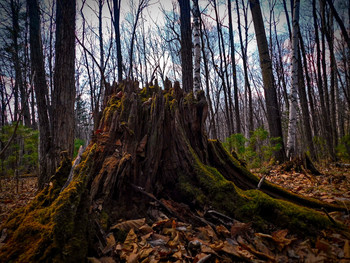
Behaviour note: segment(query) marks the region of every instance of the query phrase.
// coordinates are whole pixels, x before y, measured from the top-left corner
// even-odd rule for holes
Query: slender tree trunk
[[[27,3],[29,8],[30,30],[30,44],[31,66],[32,75],[36,98],[39,123],[39,172],[38,183],[39,189],[42,189],[56,169],[55,168],[52,152],[52,136],[50,130],[50,122],[49,118],[46,97],[47,99],[47,88],[45,74],[43,51],[41,39],[40,20],[38,0],[28,0]]]
[[[318,132],[317,129],[317,125],[316,114],[313,100],[311,92],[311,80],[309,74],[309,70],[307,64],[306,54],[303,39],[299,30],[299,34],[300,48],[302,53],[304,69],[306,80],[309,98],[310,108],[312,120],[313,132],[314,136],[317,136]],[[316,154],[310,150],[311,155]],[[309,128],[305,126],[305,130]],[[311,137],[311,143],[312,141],[312,139]],[[313,143],[312,143],[312,147],[313,147]],[[305,111],[306,113],[306,108]]]
[[[104,75],[105,68],[104,63],[104,56],[103,37],[103,19],[102,14],[103,4],[103,0],[99,0],[99,18],[98,16],[99,22],[99,38],[100,58],[100,63],[101,71],[100,83],[100,87],[99,94],[96,107],[97,111],[101,110],[100,109],[100,98],[103,98],[104,94],[104,76],[101,75]]]
[[[195,96],[200,89],[201,84],[200,71],[201,54],[200,41],[200,33],[201,35],[200,26],[200,13],[199,9],[198,0],[193,0],[193,23],[194,39],[193,37],[194,45],[194,80],[193,84]]]
[[[180,8],[180,18],[181,40],[181,55],[182,77],[182,82],[183,88],[185,92],[189,92],[193,90],[193,75],[192,52],[192,47],[191,28],[190,5],[190,0],[178,0]]]
[[[324,3],[325,5],[325,1],[327,1],[327,2],[329,5],[333,14],[339,25],[342,33],[348,46],[349,49],[350,47],[350,39],[347,30],[344,25],[343,21],[340,17],[333,4],[332,0],[326,0],[322,0]],[[350,15],[350,7],[349,10],[348,14]]]
[[[277,100],[276,90],[274,84],[274,78],[273,76],[271,58],[270,60],[267,41],[259,1],[257,0],[251,0],[249,1],[252,14],[255,31],[259,53],[261,67],[264,87],[266,106],[269,129],[271,136],[280,138],[280,142],[281,146],[279,150],[275,154],[276,160],[281,161],[285,161],[285,155],[281,122],[280,114],[278,105]]]
[[[316,60],[317,78],[317,85],[319,93],[320,98],[321,110],[321,120],[322,132],[325,136],[327,134],[326,127],[327,117],[327,113],[325,103],[324,93],[322,76],[321,67],[321,53],[319,37],[317,19],[316,0],[313,0],[312,4],[313,6],[313,12],[314,24],[315,34],[316,50],[317,56]]]
[[[231,91],[229,85],[227,74],[227,70],[225,50],[225,45],[224,47],[221,25],[219,21],[219,17],[217,8],[216,4],[216,0],[212,1],[215,13],[215,17],[217,29],[218,44],[219,48],[220,66],[218,70],[217,68],[217,72],[222,82],[223,92],[224,90],[225,109],[224,114],[226,117],[228,135],[230,135],[234,133],[234,129],[232,111],[232,106]],[[226,79],[225,81],[225,74],[227,78]],[[213,58],[213,63],[215,63],[214,60]]]
[[[333,143],[333,147],[337,145],[338,143],[337,128],[336,97],[335,91],[337,84],[337,69],[336,60],[334,52],[334,42],[333,21],[333,17],[332,13],[329,13],[329,15],[328,28],[325,28],[325,33],[330,53],[330,88],[330,114],[331,126]]]
[[[248,73],[247,56],[247,49],[245,45],[244,47],[242,32],[240,18],[239,5],[237,0],[236,3],[237,21],[237,25],[238,29],[241,48],[243,64],[244,76],[245,88],[245,92],[248,92],[248,126],[248,130],[247,134],[249,138],[250,136],[250,131],[251,133],[254,129],[253,115],[252,96],[251,86],[250,85]],[[245,16],[245,26],[247,26],[247,16]],[[246,33],[246,41],[248,41],[247,38],[247,30]],[[244,5],[243,8],[245,8]]]
[[[76,90],[75,87],[75,30],[76,0],[60,0],[57,2],[56,13],[56,43],[55,47],[56,53],[54,78],[53,107],[56,111],[53,115],[53,133],[56,155],[56,165],[58,165],[59,159],[59,153],[62,151],[68,151],[68,156],[72,157],[74,145],[74,134],[75,120],[74,107]]]
[[[321,37],[322,55],[321,66],[322,64],[323,82],[323,88],[325,101],[326,115],[325,129],[326,133],[325,135],[327,143],[328,148],[329,156],[333,160],[335,155],[334,150],[333,139],[332,128],[332,124],[330,110],[330,103],[328,87],[328,81],[326,60],[326,41],[325,37],[327,33],[326,22],[324,1],[320,0],[321,25]]]
[[[295,0],[293,10],[293,16],[292,39],[292,49],[293,53],[292,58],[292,85],[290,97],[290,103],[289,120],[288,129],[287,152],[287,156],[290,158],[294,157],[296,153],[296,131],[297,119],[298,97],[297,93],[299,84],[298,76],[299,58],[299,49],[298,40],[299,28],[298,24],[299,18],[299,14],[300,0]]]
[[[228,0],[227,2],[229,18],[229,34],[231,50],[232,71],[233,75],[234,91],[234,97],[235,105],[234,103],[235,111],[236,128],[235,132],[237,133],[241,133],[241,120],[239,107],[238,94],[237,74],[236,71],[235,52],[233,34],[232,18],[231,7],[231,0]],[[250,124],[249,127],[250,129]]]
[[[211,98],[210,88],[209,73],[208,61],[205,46],[204,38],[202,29],[203,23],[201,19],[200,23],[201,29],[201,35],[200,33],[201,40],[201,44],[202,42],[201,48],[203,59],[205,77],[206,91],[206,97],[208,102],[209,112],[209,119],[210,123],[209,128],[209,132],[212,132],[212,134],[214,138],[218,138],[216,126],[214,110],[213,111],[213,106]],[[208,45],[208,49],[210,48]]]
[[[114,21],[115,38],[116,42],[117,58],[118,78],[118,82],[121,82],[122,80],[122,56],[121,52],[120,29],[120,8],[121,0],[113,0]]]

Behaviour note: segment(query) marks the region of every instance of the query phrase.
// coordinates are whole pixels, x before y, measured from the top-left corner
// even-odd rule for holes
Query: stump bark
[[[208,109],[205,94],[200,91],[195,99],[192,93],[185,94],[177,83],[163,91],[156,85],[139,90],[137,82],[125,81],[107,88],[105,108],[98,129],[94,131],[91,141],[81,158],[81,162],[75,165],[72,179],[67,187],[63,187],[71,171],[71,162],[64,156],[60,167],[48,186],[26,207],[17,211],[2,225],[1,229],[7,228],[8,236],[4,245],[0,250],[0,262],[20,261],[31,262],[43,261],[64,262],[78,262],[84,260],[88,253],[97,253],[95,243],[98,238],[101,224],[115,223],[118,218],[137,218],[145,215],[150,201],[165,199],[162,204],[166,207],[166,199],[188,207],[186,214],[173,213],[173,216],[182,217],[197,225],[201,223],[194,211],[203,211],[210,208],[235,219],[252,223],[256,228],[266,228],[272,224],[278,227],[287,227],[293,232],[311,235],[322,229],[333,227],[342,228],[320,213],[309,208],[332,210],[345,210],[340,206],[328,204],[294,194],[265,181],[259,190],[255,190],[260,180],[245,168],[216,140],[208,140],[205,130],[205,123]]]

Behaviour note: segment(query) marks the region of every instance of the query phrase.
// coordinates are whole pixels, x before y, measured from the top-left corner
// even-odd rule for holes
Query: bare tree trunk
[[[323,83],[323,87],[325,103],[326,114],[325,116],[327,121],[325,123],[325,132],[326,130],[325,136],[325,140],[326,138],[328,149],[330,159],[334,159],[335,155],[333,142],[332,125],[331,117],[330,112],[330,103],[328,87],[327,65],[326,64],[326,41],[325,37],[327,33],[325,12],[325,8],[324,1],[320,0],[321,25],[321,37],[322,55],[321,66],[322,64]]]
[[[42,47],[40,27],[40,21],[38,1],[36,0],[28,0],[27,3],[29,8],[30,30],[30,44],[31,66],[33,82],[35,88],[36,100],[38,106],[37,108],[39,123],[39,172],[38,181],[39,189],[42,189],[49,179],[55,170],[54,160],[52,154],[52,137],[50,129],[50,122],[49,118],[46,97],[47,99],[47,88],[45,74],[43,51]]]
[[[20,49],[18,41],[19,41],[20,28],[19,24],[20,14],[20,6],[19,2],[15,2],[14,0],[11,0],[10,4],[11,8],[11,12],[12,26],[11,35],[13,48],[12,53],[12,57],[14,65],[15,73],[15,115],[15,119],[17,119],[19,111],[19,97],[18,91],[20,92],[21,108],[24,108],[23,114],[24,124],[30,128],[30,121],[29,106],[28,108],[26,89],[24,83],[22,67],[19,55]]]
[[[258,47],[264,87],[266,106],[267,114],[267,118],[269,127],[270,135],[276,138],[280,138],[280,142],[281,146],[279,150],[275,154],[276,160],[281,161],[285,161],[285,155],[281,122],[280,114],[278,105],[277,100],[276,90],[274,84],[274,79],[272,69],[272,65],[269,53],[267,41],[264,26],[263,20],[260,7],[259,0],[251,0],[249,1],[252,14],[255,31]]]
[[[331,9],[333,14],[339,25],[342,33],[348,46],[349,49],[350,47],[350,39],[347,31],[342,20],[339,16],[339,15],[334,6],[332,0],[326,0],[322,0],[324,3],[325,5],[325,1],[328,3]],[[349,14],[350,12],[350,7],[349,9]]]
[[[98,112],[100,109],[100,99],[103,98],[104,94],[104,82],[105,78],[101,75],[104,75],[105,69],[104,55],[103,38],[103,28],[102,30],[103,24],[103,19],[102,15],[103,5],[103,0],[99,0],[99,18],[98,16],[99,24],[99,38],[100,58],[100,63],[101,71],[100,83],[99,98],[97,101],[97,103],[96,108]]]
[[[68,156],[72,157],[74,145],[74,124],[75,120],[74,107],[76,90],[75,87],[75,30],[76,0],[60,0],[57,2],[56,13],[56,43],[55,48],[56,52],[55,63],[53,100],[53,109],[55,109],[53,116],[53,137],[56,154],[56,165],[58,165],[59,159],[59,153],[62,151],[68,151]]]
[[[321,113],[322,134],[326,135],[327,133],[326,129],[327,123],[326,125],[327,119],[327,113],[325,103],[323,84],[321,68],[321,53],[319,37],[317,19],[316,0],[313,0],[312,5],[313,3],[313,14],[314,24],[315,34],[316,50],[317,56],[316,60],[317,76],[318,83],[317,84],[318,89],[320,98],[321,109],[322,115]]]
[[[248,101],[249,99],[248,106],[248,130],[247,134],[249,138],[250,136],[250,132],[254,131],[253,113],[252,98],[252,93],[248,74],[247,53],[247,46],[244,45],[243,40],[241,25],[240,18],[239,6],[238,1],[236,1],[237,23],[238,23],[237,28],[238,26],[239,36],[240,42],[242,55],[243,65],[244,74],[245,88],[245,92],[248,92]],[[249,26],[247,24],[247,15],[244,11],[245,19],[245,27]],[[247,44],[248,40],[247,38],[248,36],[248,29],[246,27],[246,34],[245,33],[246,41]],[[241,2],[244,4],[244,1]],[[245,6],[242,7],[245,8]]]
[[[237,133],[241,133],[241,123],[238,96],[238,92],[237,75],[236,71],[235,52],[233,34],[232,18],[231,7],[231,0],[228,0],[227,2],[229,18],[229,34],[231,50],[232,74],[233,73],[234,93],[234,98],[235,104],[234,102],[235,112],[236,128],[235,132]]]
[[[317,136],[318,132],[317,130],[317,126],[316,113],[312,96],[311,91],[311,80],[309,75],[309,71],[306,57],[306,53],[303,39],[299,30],[299,42],[302,56],[303,60],[304,69],[306,80],[309,98],[310,108],[310,112],[311,112],[313,132],[314,136]],[[313,151],[310,150],[311,154],[316,154],[311,152]],[[305,129],[308,129],[306,126]],[[306,113],[306,108],[305,111]]]
[[[193,84],[195,97],[200,88],[201,84],[200,71],[201,54],[200,41],[200,33],[201,35],[200,26],[200,13],[199,9],[198,0],[193,0],[193,23],[194,39],[193,37],[194,45],[194,80]]]
[[[330,53],[330,70],[331,68],[330,77],[330,116],[332,135],[333,142],[333,146],[336,146],[338,143],[337,127],[336,98],[335,89],[337,89],[337,69],[336,60],[334,52],[334,43],[333,20],[333,14],[329,12],[329,20],[328,22],[329,24],[327,28],[325,28],[325,33]]]
[[[209,110],[209,123],[210,121],[209,129],[209,133],[211,132],[214,138],[218,138],[217,133],[215,118],[211,97],[210,90],[209,72],[208,61],[206,52],[204,39],[203,35],[202,26],[204,26],[202,20],[201,21],[201,35],[200,33],[201,40],[201,44],[202,42],[201,48],[203,59],[205,78],[206,92],[206,96],[208,104]]]
[[[299,14],[300,0],[294,0],[293,15],[292,38],[292,49],[293,53],[292,58],[292,85],[290,97],[290,101],[289,122],[288,126],[287,149],[287,156],[290,158],[294,157],[296,153],[296,131],[297,117],[298,99],[298,95],[297,93],[299,84],[298,77],[299,55],[299,48],[298,41],[299,27],[298,23],[299,19]]]
[[[115,38],[116,42],[117,56],[118,78],[118,82],[121,82],[122,80],[122,56],[121,52],[120,29],[120,10],[121,0],[113,0],[114,21]]]
[[[227,73],[227,68],[225,50],[225,46],[223,42],[224,41],[222,33],[222,26],[219,21],[219,17],[216,2],[216,0],[213,0],[212,3],[214,8],[215,14],[215,19],[217,28],[217,32],[219,51],[220,63],[220,67],[216,69],[219,76],[222,82],[223,92],[224,90],[225,109],[224,114],[226,117],[228,135],[230,135],[234,133],[234,128],[232,112],[233,108],[232,105],[231,90],[229,86],[229,83]],[[213,63],[215,63],[214,60],[213,58]],[[226,75],[226,79],[225,81],[225,77]]]
[[[191,29],[190,6],[190,0],[178,0],[180,8],[180,17],[181,39],[181,55],[182,77],[182,84],[185,92],[189,92],[193,90],[193,75],[192,52],[192,46]]]

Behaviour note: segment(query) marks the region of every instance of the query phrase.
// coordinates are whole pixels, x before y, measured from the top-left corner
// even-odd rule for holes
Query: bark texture
[[[29,0],[27,1],[29,13],[30,27],[30,44],[31,66],[31,73],[33,77],[34,89],[36,97],[39,125],[39,174],[38,179],[39,189],[42,189],[45,183],[49,181],[49,179],[55,170],[54,158],[52,155],[52,139],[50,123],[46,98],[47,98],[47,88],[45,74],[45,70],[43,52],[42,44],[41,40],[40,19],[38,1],[36,0]]]
[[[299,13],[300,1],[298,0],[294,0],[293,12],[292,47],[292,85],[290,97],[290,103],[289,120],[288,127],[287,150],[287,155],[289,158],[295,156],[296,144],[296,132],[297,120],[298,98],[298,90],[299,82],[298,77],[299,71],[298,73],[299,63],[299,47],[298,43],[299,25]]]
[[[200,26],[200,13],[199,9],[198,0],[193,0],[193,16],[194,40],[194,91],[195,93],[200,90],[201,83],[200,72],[201,51],[201,48],[200,43],[201,45],[200,37],[201,33]]]
[[[54,111],[53,116],[53,126],[52,128],[54,141],[57,152],[56,163],[59,164],[59,151],[67,151],[70,157],[73,155],[74,139],[74,124],[75,120],[74,107],[76,90],[75,89],[75,28],[76,0],[61,0],[57,1],[56,18],[56,40],[55,49],[56,53],[54,79],[53,104]]]
[[[190,5],[190,0],[179,0],[180,12],[180,19],[181,41],[181,55],[182,77],[182,83],[185,91],[188,92],[193,90],[193,75],[192,52],[192,43],[191,28]]]

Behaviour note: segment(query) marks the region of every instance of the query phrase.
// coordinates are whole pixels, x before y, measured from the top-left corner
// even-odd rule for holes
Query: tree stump
[[[0,250],[0,262],[20,261],[25,262],[51,261],[58,262],[83,262],[88,252],[96,250],[95,242],[101,234],[100,225],[107,221],[114,222],[118,218],[136,218],[145,215],[150,202],[161,199],[186,205],[189,209],[187,214],[173,214],[191,220],[196,218],[194,210],[203,211],[210,208],[235,219],[252,222],[255,227],[263,229],[271,225],[288,228],[293,232],[312,235],[321,229],[336,227],[327,217],[311,209],[295,205],[285,200],[313,208],[323,208],[327,210],[343,210],[343,207],[324,203],[296,195],[268,182],[264,182],[259,191],[255,190],[260,180],[244,167],[216,140],[208,140],[205,130],[205,123],[208,109],[206,99],[203,92],[199,92],[196,99],[192,93],[184,94],[178,83],[163,92],[157,85],[139,90],[137,82],[125,81],[118,85],[114,85],[105,106],[99,127],[92,136],[91,142],[81,157],[81,162],[75,166],[72,179],[68,186],[62,189],[70,173],[71,163],[64,154],[60,168],[50,182],[28,206],[15,212],[0,228],[7,229],[8,235],[4,245]],[[166,207],[166,201],[161,203]],[[271,198],[276,197],[284,200]]]

